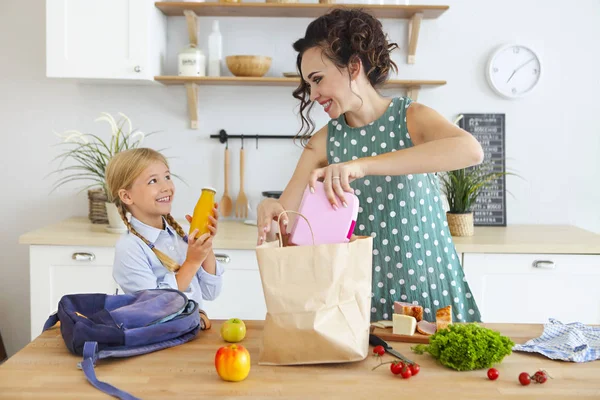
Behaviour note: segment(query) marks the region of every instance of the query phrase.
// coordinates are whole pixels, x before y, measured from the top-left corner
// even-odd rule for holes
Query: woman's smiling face
[[[313,47],[302,53],[301,69],[302,77],[310,87],[310,100],[317,102],[323,106],[324,110],[330,118],[335,119],[346,112],[352,109],[357,98],[352,91],[350,77],[346,68],[338,68],[323,52],[321,48],[317,47]]]

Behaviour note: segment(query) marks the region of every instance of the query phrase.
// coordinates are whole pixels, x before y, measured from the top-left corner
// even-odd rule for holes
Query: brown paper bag
[[[372,261],[373,237],[354,237],[350,243],[282,247],[281,234],[278,241],[268,242],[256,248],[257,257],[267,311],[258,364],[267,365],[290,365],[347,362],[362,360],[368,356],[371,299]],[[300,213],[286,211],[304,217]]]

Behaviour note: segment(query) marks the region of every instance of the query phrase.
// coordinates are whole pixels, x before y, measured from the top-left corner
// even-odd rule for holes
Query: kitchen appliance
[[[310,223],[310,227],[304,219],[300,218],[296,218],[293,224],[290,234],[290,242],[296,245],[312,245],[314,236],[314,245],[341,243],[349,242],[355,227],[358,213],[359,203],[358,197],[352,193],[343,193],[347,203],[347,207],[340,206],[336,211],[331,205],[326,195],[323,183],[316,181],[314,188],[314,193],[310,192],[308,185],[305,189],[301,203],[298,211],[307,218]]]
[[[264,198],[270,198],[279,199],[282,193],[282,191],[264,191],[263,190],[262,195]]]

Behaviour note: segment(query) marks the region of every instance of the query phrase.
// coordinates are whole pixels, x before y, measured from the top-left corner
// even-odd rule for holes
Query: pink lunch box
[[[343,207],[340,202],[338,210],[334,210],[326,196],[323,183],[317,181],[315,185],[315,193],[311,193],[308,186],[305,189],[302,201],[298,211],[308,219],[312,228],[314,235],[314,245],[325,244],[345,243],[349,242],[354,230],[357,218],[359,205],[359,201],[356,195],[349,193],[344,194],[348,207]],[[312,245],[313,241],[309,227],[307,223],[302,217],[295,215],[295,221],[290,234],[290,242],[296,245]]]

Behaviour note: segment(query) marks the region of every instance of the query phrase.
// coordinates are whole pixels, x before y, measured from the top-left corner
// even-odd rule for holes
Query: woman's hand
[[[336,196],[341,202],[344,207],[347,207],[347,203],[343,193],[355,193],[349,184],[353,181],[362,178],[367,174],[359,159],[353,161],[336,164],[332,164],[325,167],[313,170],[309,179],[309,184],[312,192],[314,193],[314,185],[317,180],[322,179],[325,191],[328,199],[333,208],[337,210],[339,206]]]
[[[257,245],[260,245],[266,241],[266,234],[270,232],[271,226],[271,221],[276,221],[280,214],[282,213],[280,221],[280,229],[281,233],[285,233],[289,220],[284,208],[278,200],[271,198],[267,198],[260,203],[257,209],[257,222],[258,234]]]

